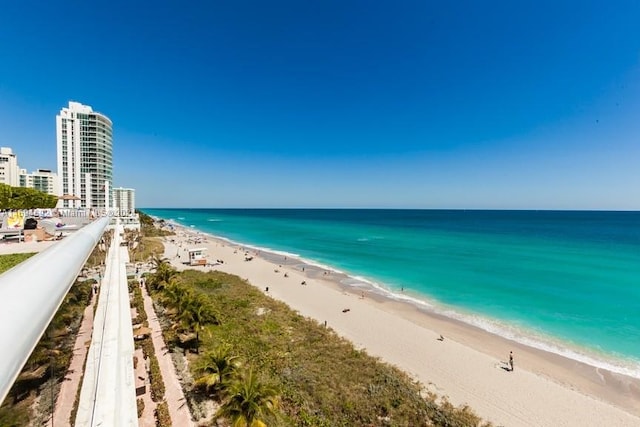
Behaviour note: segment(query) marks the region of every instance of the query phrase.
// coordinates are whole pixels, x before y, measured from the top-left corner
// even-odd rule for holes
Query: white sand
[[[407,372],[437,394],[448,397],[455,405],[467,404],[482,417],[498,425],[517,426],[640,426],[640,381],[591,367],[562,357],[523,346],[462,323],[420,311],[408,304],[387,300],[367,291],[348,291],[332,280],[334,273],[326,275],[307,265],[304,273],[300,261],[249,251],[252,261],[245,261],[245,252],[230,243],[201,234],[207,241],[203,243],[186,242],[196,234],[193,230],[178,228],[178,236],[166,238],[165,254],[178,268],[215,269],[241,276],[263,291],[268,287],[270,296],[286,303],[301,314],[323,323],[362,348]],[[181,264],[188,258],[184,248],[208,247],[209,263],[219,259],[225,263],[207,267],[189,267]],[[511,372],[503,369],[510,350],[514,350],[515,370]],[[263,255],[271,258],[273,262],[263,259]],[[445,341],[437,340],[441,333]]]

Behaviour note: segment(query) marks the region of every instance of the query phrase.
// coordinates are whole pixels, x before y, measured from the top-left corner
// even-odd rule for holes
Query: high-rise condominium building
[[[114,188],[113,191],[114,205],[122,212],[132,212],[135,208],[135,190],[131,188]]]
[[[93,111],[91,107],[77,102],[69,102],[69,106],[62,109],[56,117],[58,174],[61,182],[62,195],[76,196],[79,200],[63,200],[64,207],[83,207],[108,208],[112,206],[112,199],[109,189],[112,188],[113,172],[112,143],[112,122],[107,116]]]
[[[17,162],[17,156],[13,152],[11,148],[5,147],[0,147],[0,183],[12,186],[18,186],[19,179],[18,176],[19,170]]]

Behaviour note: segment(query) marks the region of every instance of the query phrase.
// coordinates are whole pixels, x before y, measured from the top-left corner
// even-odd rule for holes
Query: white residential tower
[[[111,195],[108,189],[112,187],[113,173],[112,140],[112,122],[107,116],[93,111],[91,107],[77,102],[69,102],[69,106],[62,109],[56,117],[58,174],[61,184],[61,191],[63,195],[76,196],[79,200],[64,200],[64,207],[108,208],[111,204]]]

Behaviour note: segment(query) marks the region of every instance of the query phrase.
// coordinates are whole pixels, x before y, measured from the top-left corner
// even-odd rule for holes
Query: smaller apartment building
[[[135,209],[135,189],[129,188],[124,188],[120,187],[118,188],[113,188],[112,192],[113,196],[114,203],[114,207],[118,209],[122,212],[133,212]]]
[[[48,194],[53,195],[60,196],[60,185],[57,174],[47,169],[39,169],[30,174],[26,172],[26,169],[20,169],[19,178],[19,186],[22,187],[33,188]]]

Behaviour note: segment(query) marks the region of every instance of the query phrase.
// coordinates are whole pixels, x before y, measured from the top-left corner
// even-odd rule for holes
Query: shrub
[[[134,324],[138,324],[143,323],[147,320],[147,316],[146,312],[144,308],[144,302],[141,290],[139,285],[137,281],[131,286],[131,290],[133,294],[132,306],[136,309],[137,317],[131,321]]]
[[[151,393],[152,399],[156,402],[161,401],[164,397],[165,390],[165,386],[156,356],[154,354],[149,357],[150,363],[150,369]]]
[[[137,415],[139,419],[142,415],[144,411],[145,405],[144,401],[142,398],[138,398],[140,399],[137,399]]]
[[[156,423],[157,427],[171,427],[172,423],[169,412],[167,402],[163,401],[158,404],[155,411],[156,419]]]

